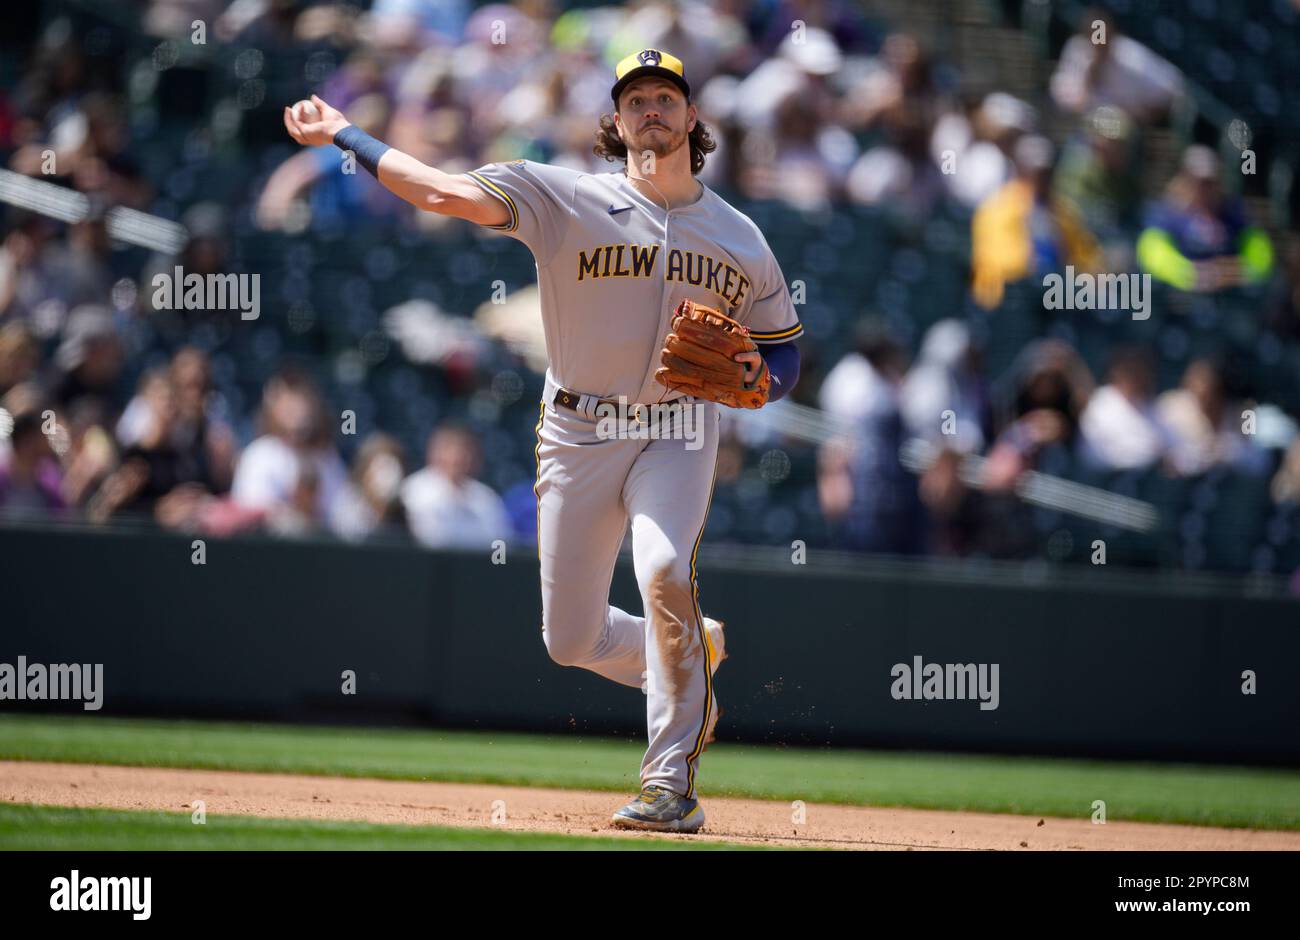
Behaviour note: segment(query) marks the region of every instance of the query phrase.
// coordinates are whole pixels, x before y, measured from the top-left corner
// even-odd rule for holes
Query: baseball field
[[[702,760],[701,793],[709,823],[697,837],[618,832],[607,826],[609,813],[634,791],[641,741],[573,736],[0,715],[0,849],[547,849],[826,848],[830,849],[1173,850],[1300,849],[1300,773],[1295,770],[897,752],[803,749],[717,743]]]

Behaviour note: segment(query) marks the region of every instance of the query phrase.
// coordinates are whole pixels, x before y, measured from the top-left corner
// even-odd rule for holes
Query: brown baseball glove
[[[760,360],[758,373],[749,383],[745,381],[747,366],[733,359],[737,353],[756,351],[758,347],[750,337],[748,328],[718,310],[684,299],[676,309],[661,355],[662,367],[656,371],[656,379],[667,388],[736,408],[760,408],[768,401],[771,378],[766,362]]]

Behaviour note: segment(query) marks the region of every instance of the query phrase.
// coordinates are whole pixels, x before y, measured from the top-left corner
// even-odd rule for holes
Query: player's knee
[[[643,569],[642,588],[653,592],[690,590],[691,582],[691,574],[689,560],[672,551],[663,551],[648,559]]]
[[[557,664],[563,666],[574,666],[581,665],[585,660],[589,645],[584,639],[576,635],[555,630],[544,626],[543,631],[543,638],[549,657]]]

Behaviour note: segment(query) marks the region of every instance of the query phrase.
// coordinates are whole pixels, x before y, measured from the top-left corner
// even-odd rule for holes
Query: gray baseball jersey
[[[757,343],[783,342],[799,335],[802,330],[779,266],[757,225],[706,187],[697,202],[667,211],[639,192],[622,171],[596,174],[525,160],[483,166],[469,175],[484,189],[506,203],[512,219],[497,229],[527,244],[536,258],[543,321],[551,374],[559,385],[586,394],[646,403],[672,399],[653,378],[674,308],[685,298],[716,307],[748,327]]]
[[[695,563],[712,492],[719,436],[718,405],[683,399],[696,440],[603,434],[589,404],[600,397],[650,404],[678,399],[653,379],[673,310],[683,298],[718,307],[749,328],[756,343],[785,342],[802,332],[781,272],[758,227],[705,187],[696,203],[667,211],[636,191],[622,172],[591,174],[523,160],[484,166],[469,176],[508,207],[511,220],[497,228],[527,244],[536,258],[549,368],[537,432],[538,549],[541,572],[544,643],[555,662],[584,668],[647,694],[647,745],[640,780],[694,799],[697,764],[719,715],[712,677],[720,655],[699,606]],[[614,564],[629,525],[644,614],[639,617],[608,604]],[[557,385],[582,395],[580,411],[554,407]]]

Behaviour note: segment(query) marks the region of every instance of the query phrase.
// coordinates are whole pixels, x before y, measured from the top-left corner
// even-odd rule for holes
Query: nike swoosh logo
[[[607,212],[611,215],[615,215],[624,211],[626,211],[632,208],[631,206],[615,207],[612,203]]]

